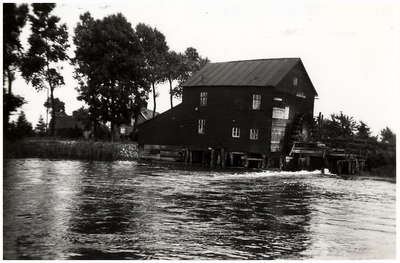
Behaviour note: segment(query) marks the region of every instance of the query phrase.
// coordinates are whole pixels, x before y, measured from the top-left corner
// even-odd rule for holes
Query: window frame
[[[294,86],[298,86],[298,79],[299,78],[295,77],[293,79],[293,84]]]
[[[253,94],[252,109],[255,110],[260,110],[261,108],[261,101],[262,97],[261,94]]]
[[[200,106],[205,107],[203,106],[207,106],[207,98],[208,92],[200,92]]]
[[[204,119],[199,119],[198,124],[198,134],[205,134],[205,128],[206,120]]]
[[[250,140],[258,140],[259,134],[259,130],[257,129],[250,129]]]
[[[235,138],[240,138],[240,128],[237,127],[233,127],[232,130],[232,137]]]

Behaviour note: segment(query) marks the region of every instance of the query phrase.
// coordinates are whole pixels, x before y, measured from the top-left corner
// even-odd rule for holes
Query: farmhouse
[[[209,63],[195,74],[182,85],[183,91],[182,103],[158,116],[139,125],[138,143],[141,150],[141,157],[145,158],[178,160],[191,163],[206,163],[218,165],[232,165],[264,167],[281,167],[287,154],[295,141],[310,141],[312,134],[312,127],[314,103],[317,93],[300,58],[280,58],[213,63]]]

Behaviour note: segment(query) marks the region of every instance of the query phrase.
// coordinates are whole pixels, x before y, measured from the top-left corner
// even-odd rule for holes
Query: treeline
[[[340,146],[352,145],[356,148],[358,147],[366,158],[366,165],[368,170],[371,171],[379,167],[386,167],[382,173],[383,175],[396,176],[396,135],[388,126],[381,130],[379,134],[373,135],[368,125],[362,121],[358,122],[354,120],[354,118],[340,112],[339,114],[332,114],[327,119],[320,115],[316,122],[317,140],[330,143],[341,144]],[[381,173],[376,171],[375,171],[375,173]]]
[[[326,118],[322,115],[317,119],[315,124],[319,139],[332,139],[339,138],[343,139],[364,140],[370,142],[384,142],[390,144],[396,144],[396,134],[388,127],[386,127],[380,131],[380,133],[374,136],[372,133],[368,124],[363,121],[357,122],[353,117],[343,114],[343,111],[338,114],[334,113],[329,116],[331,117]]]
[[[61,69],[60,62],[70,62],[74,67],[74,77],[78,83],[77,90],[79,94],[78,99],[86,103],[95,137],[100,124],[111,123],[111,141],[114,141],[114,127],[130,122],[133,115],[136,120],[141,108],[145,106],[151,92],[153,96],[154,112],[156,112],[157,84],[169,82],[170,103],[172,108],[173,97],[179,98],[182,94],[181,84],[185,81],[195,72],[209,62],[208,58],[201,57],[195,48],[189,47],[182,54],[169,49],[165,36],[155,28],[145,24],[140,23],[134,28],[121,13],[98,19],[94,19],[89,12],[82,14],[74,30],[73,40],[75,57],[69,58],[66,51],[70,48],[69,38],[66,24],[60,24],[60,18],[50,14],[57,5],[50,3],[32,3],[29,7],[27,4],[3,3],[3,62],[4,84],[3,95],[4,99],[3,108],[3,124],[5,135],[12,134],[11,127],[9,120],[10,115],[25,103],[24,98],[12,94],[12,83],[15,79],[16,74],[19,70],[23,78],[38,91],[49,90],[49,98],[48,105],[51,109],[50,136],[54,135],[57,99],[54,95],[54,91],[65,84]],[[28,39],[29,48],[24,50],[19,39],[21,32],[29,20],[31,33]]]

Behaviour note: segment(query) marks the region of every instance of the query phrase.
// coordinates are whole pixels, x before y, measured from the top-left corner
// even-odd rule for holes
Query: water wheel
[[[293,120],[290,126],[289,130],[289,134],[288,143],[290,147],[296,142],[310,142],[314,140],[315,130],[315,123],[313,118],[311,114],[307,113],[297,114],[296,116]]]

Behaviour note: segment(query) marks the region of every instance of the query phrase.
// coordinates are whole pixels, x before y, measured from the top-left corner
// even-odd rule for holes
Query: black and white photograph
[[[351,260],[397,262],[397,231],[396,136],[398,125],[398,54],[399,6],[396,1],[372,1],[168,0],[104,1],[2,2],[3,61],[2,256],[2,260],[188,260],[193,261],[214,260],[346,261]]]

